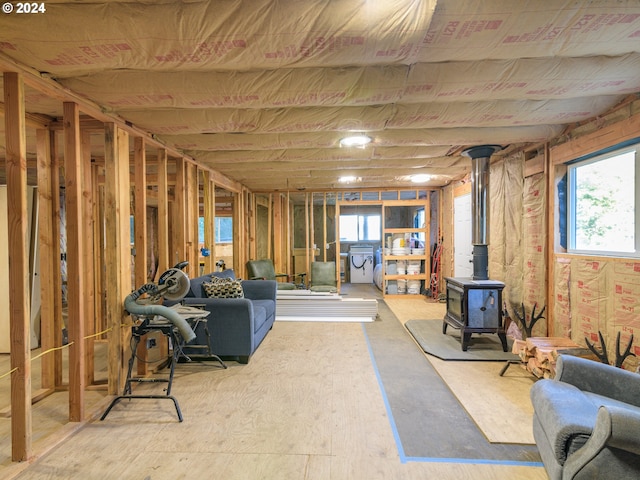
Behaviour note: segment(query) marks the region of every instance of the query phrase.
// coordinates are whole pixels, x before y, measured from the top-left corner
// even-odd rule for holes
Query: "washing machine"
[[[354,245],[349,249],[350,281],[352,283],[373,283],[374,257],[372,246]]]

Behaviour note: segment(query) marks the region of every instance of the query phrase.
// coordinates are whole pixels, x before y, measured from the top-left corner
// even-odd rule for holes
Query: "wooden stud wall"
[[[126,337],[123,326],[127,322],[122,302],[131,290],[131,274],[129,241],[126,237],[129,233],[129,181],[128,134],[109,122],[105,127],[105,241],[105,259],[106,311],[109,329],[109,337],[108,388],[109,394],[115,395],[122,391],[126,374],[123,356],[127,346]]]
[[[60,223],[61,209],[61,202],[60,187],[62,163],[58,155],[58,150],[59,136],[52,132],[51,142],[52,164],[51,178],[52,192],[52,206],[54,249],[53,254],[56,256],[53,258],[54,268],[54,276],[50,286],[53,290],[53,294],[55,301],[55,309],[53,321],[54,339],[54,344],[57,348],[62,345],[62,337],[61,333],[64,326],[62,310],[63,306],[62,293],[62,269],[61,262],[59,261],[61,253],[61,227]],[[63,359],[62,350],[59,349],[53,352],[55,369],[53,383],[57,387],[63,384]]]
[[[285,248],[284,246],[286,252],[292,252],[293,240],[292,217],[293,219],[293,206],[291,202],[289,191],[286,195],[282,200],[285,206],[285,226],[286,230],[284,235],[285,241]],[[291,260],[291,254],[287,258],[286,271],[290,272],[292,267]]]
[[[134,139],[134,176],[135,180],[134,193],[134,226],[135,268],[134,277],[136,286],[140,286],[147,283],[148,270],[147,253],[148,248],[147,239],[147,214],[146,210],[147,204],[146,163],[146,145],[143,138],[138,137]]]
[[[17,462],[29,459],[32,450],[30,335],[29,287],[28,283],[29,273],[28,266],[29,254],[26,249],[27,239],[26,161],[26,135],[23,80],[18,73],[4,73],[5,136],[7,191],[8,245],[10,258],[9,279],[11,362],[11,407],[12,459]]]
[[[135,267],[136,283],[145,283],[148,275],[146,225],[149,186],[157,184],[158,230],[158,271],[165,271],[188,252],[192,275],[199,273],[198,217],[202,208],[207,219],[207,238],[212,254],[208,259],[210,272],[215,268],[215,186],[219,185],[234,194],[234,223],[245,236],[246,195],[250,192],[219,173],[204,169],[135,128],[105,114],[100,108],[27,69],[12,64],[8,65],[0,58],[3,75],[3,83],[9,234],[10,274],[11,398],[12,460],[25,461],[33,456],[29,278],[29,255],[26,249],[27,222],[26,203],[27,174],[26,127],[36,129],[36,164],[38,188],[38,232],[41,276],[48,280],[41,282],[41,346],[44,351],[55,350],[41,358],[43,390],[35,393],[36,400],[63,387],[62,338],[62,282],[60,260],[60,174],[64,171],[67,217],[69,344],[69,420],[77,423],[86,419],[84,392],[94,380],[94,335],[108,328],[108,393],[116,395],[122,391],[129,352],[129,319],[123,308],[123,300],[132,289],[129,219],[130,215],[130,178],[135,179],[136,262]],[[49,123],[26,114],[24,104],[24,85],[27,81],[30,87],[63,102],[63,121]],[[91,135],[99,132],[105,136],[104,156],[92,157]],[[146,170],[148,145],[157,148],[158,174],[150,175]],[[56,131],[62,139],[64,170],[59,167]],[[246,255],[239,247],[241,242],[236,242],[234,260],[244,262]],[[130,171],[129,134],[134,137],[133,173]],[[168,174],[170,160],[178,166],[174,181]],[[206,200],[201,206],[199,197],[201,187]],[[172,182],[177,186],[172,199]]]
[[[242,277],[247,278],[246,264],[249,241],[250,237],[246,224],[249,220],[249,215],[246,209],[246,195],[244,189],[240,192],[234,193],[233,208],[233,236],[234,240],[233,245],[233,268],[235,272],[242,272]]]
[[[187,243],[189,250],[187,257],[189,264],[189,275],[192,279],[200,275],[199,255],[199,230],[198,226],[199,214],[199,180],[198,169],[196,164],[188,163],[188,189],[189,195],[188,208],[186,215],[189,235],[189,239]]]
[[[209,257],[205,257],[205,272],[213,272],[215,269],[215,260],[216,256],[215,247],[215,185],[208,171],[203,171],[203,199],[204,203],[205,247],[209,249],[210,253]]]
[[[60,278],[60,261],[59,237],[56,233],[57,218],[54,197],[58,196],[58,182],[53,179],[60,174],[55,166],[52,154],[52,139],[53,135],[48,129],[39,128],[36,133],[38,166],[37,171],[39,206],[39,228],[38,233],[40,253],[40,272],[41,278],[53,281]],[[47,351],[60,345],[61,341],[55,333],[61,331],[62,320],[58,313],[59,308],[61,313],[60,289],[51,288],[49,281],[41,283],[40,295],[41,301],[41,329],[40,336],[42,350]],[[41,385],[43,389],[52,390],[55,386],[55,376],[56,364],[54,355],[45,355],[41,361]],[[60,284],[59,280],[56,285]]]
[[[69,351],[69,421],[79,422],[84,419],[84,392],[86,383],[85,372],[85,316],[86,312],[85,295],[85,261],[84,252],[85,234],[83,222],[82,162],[80,137],[79,106],[72,102],[64,102],[64,152],[67,242],[67,282]]]
[[[93,247],[93,268],[94,276],[93,280],[94,294],[94,311],[95,319],[94,323],[96,333],[100,332],[104,332],[107,328],[105,312],[104,297],[100,292],[105,292],[104,275],[103,271],[105,263],[104,242],[105,229],[103,221],[100,220],[104,218],[104,186],[99,184],[98,179],[100,176],[104,177],[104,165],[96,165],[92,160],[91,171],[91,181],[93,188],[92,217],[93,225],[93,237],[92,241]],[[106,338],[104,333],[100,336],[101,340]],[[105,134],[102,130],[101,134]]]
[[[186,259],[187,230],[184,212],[185,212],[187,197],[185,190],[185,162],[184,158],[180,157],[175,160],[176,170],[176,183],[174,189],[174,201],[172,205],[172,216],[173,220],[172,225],[173,251],[170,260],[170,267]]]
[[[95,303],[93,249],[92,239],[94,232],[92,167],[91,152],[91,137],[89,131],[81,131],[81,159],[80,170],[82,178],[80,187],[81,195],[81,220],[84,234],[82,255],[83,259],[83,306],[84,334],[87,338],[84,345],[85,371],[85,386],[94,383],[94,367],[95,363],[94,352],[94,334],[98,331],[95,324],[96,316],[94,311]]]
[[[282,223],[283,221],[283,204],[281,194],[276,194],[274,198],[273,207],[273,259],[275,271],[281,273],[288,272],[286,255],[283,254],[283,250],[284,240]]]
[[[165,271],[169,268],[170,251],[169,244],[169,212],[167,170],[168,163],[167,150],[161,147],[158,151],[158,196],[157,200],[158,208],[158,264],[157,275]]]

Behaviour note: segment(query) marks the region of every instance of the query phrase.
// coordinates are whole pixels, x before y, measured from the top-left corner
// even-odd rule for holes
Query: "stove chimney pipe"
[[[461,153],[471,159],[472,169],[471,174],[472,212],[473,280],[488,280],[488,256],[489,214],[488,206],[489,200],[489,160],[492,154],[502,149],[500,145],[483,145],[469,148]]]

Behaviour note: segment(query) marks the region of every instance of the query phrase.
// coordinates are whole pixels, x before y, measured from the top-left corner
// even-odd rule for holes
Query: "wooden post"
[[[30,359],[30,341],[29,274],[29,253],[26,248],[28,224],[26,189],[27,184],[26,135],[23,80],[19,74],[11,72],[4,72],[4,89],[6,157],[8,240],[9,260],[9,291],[11,363],[11,421],[12,461],[26,461],[32,454],[31,366]]]
[[[205,237],[204,242],[204,246],[210,250],[210,256],[205,258],[205,269],[206,273],[213,272],[215,269],[215,187],[209,171],[203,171],[204,181],[203,187],[204,209],[204,233]]]
[[[546,210],[547,216],[546,221],[547,235],[545,236],[546,244],[546,279],[547,291],[545,296],[547,308],[546,321],[546,331],[548,336],[554,336],[555,332],[555,327],[554,308],[551,307],[555,304],[554,294],[555,284],[555,237],[556,201],[555,203],[556,187],[555,174],[556,168],[551,159],[549,148],[549,144],[545,142],[544,153],[544,169],[546,192]]]
[[[273,210],[273,245],[274,263],[276,272],[290,273],[286,268],[287,262],[283,255],[283,242],[282,235],[284,230],[282,223],[283,216],[282,213],[282,200],[281,195],[278,193],[274,195]]]
[[[85,363],[85,314],[84,299],[85,287],[84,283],[85,273],[83,216],[82,187],[82,158],[81,154],[79,108],[77,104],[65,101],[63,119],[64,153],[66,203],[67,247],[68,324],[69,342],[69,419],[73,422],[83,421],[84,417]]]
[[[199,276],[203,272],[204,264],[201,265],[200,238],[200,227],[199,229],[200,222],[199,220],[201,216],[200,191],[200,174],[201,170],[193,163],[194,176],[193,201],[194,208],[193,227],[193,255],[195,266],[195,276]]]
[[[128,199],[129,185],[128,134],[111,123],[105,123],[105,218],[106,228],[105,232],[106,272],[105,276],[106,308],[107,319],[109,323],[108,393],[112,395],[117,394],[123,388],[126,374],[123,358],[127,346],[124,340],[128,335],[123,332],[122,326],[126,319],[123,302],[131,290],[131,277],[129,235],[130,208]],[[123,201],[126,193],[128,201]]]
[[[314,193],[310,193],[310,208],[310,241],[306,248],[307,248],[306,254],[305,256],[306,260],[305,271],[310,273],[310,263],[314,258],[311,254],[312,251],[315,256],[315,251],[314,244],[316,243],[315,234],[315,223],[314,200]]]
[[[55,302],[54,305],[54,346],[58,347],[62,346],[62,333],[64,326],[62,310],[63,305],[62,290],[61,243],[61,224],[60,219],[61,209],[60,180],[61,182],[60,170],[61,164],[58,154],[58,136],[54,133],[51,138],[52,170],[51,182],[52,198],[52,210],[51,214],[53,218],[52,229],[52,236],[54,243],[55,256],[53,267],[54,271],[50,286],[53,289]],[[54,382],[56,387],[63,384],[63,359],[62,350],[57,350],[53,353],[54,359]]]
[[[275,252],[272,248],[273,244],[274,233],[273,222],[273,213],[274,211],[273,202],[278,200],[278,197],[273,195],[274,194],[269,194],[268,198],[267,215],[267,254],[269,258],[274,258]],[[254,210],[254,218],[257,217],[257,205]],[[254,236],[257,236],[257,221],[256,223],[256,228],[254,228]]]
[[[325,191],[323,194],[323,223],[322,221],[323,229],[323,241],[321,246],[323,253],[323,261],[326,262],[327,260],[327,247],[326,249],[327,241],[327,227],[326,223],[327,215],[327,194]],[[336,271],[339,271],[340,264],[339,261],[339,257],[335,259],[336,267]]]
[[[287,195],[283,201],[285,205],[285,219],[284,223],[285,231],[284,235],[285,243],[284,249],[288,252],[286,264],[286,271],[290,271],[291,267],[292,255],[293,236],[292,221],[292,207],[290,199],[290,194],[287,190]]]
[[[259,254],[258,241],[258,202],[256,194],[250,194],[249,223],[249,259],[257,259]],[[269,239],[268,234],[266,239]]]
[[[169,230],[169,216],[168,193],[167,164],[167,150],[160,148],[158,151],[158,267],[157,271],[160,275],[170,267]]]
[[[132,278],[131,225],[132,206],[130,181],[131,175],[130,140],[129,132],[117,127],[117,158],[120,166],[118,183],[119,203],[119,226],[116,230],[118,234],[118,240],[117,244],[121,251],[120,285],[122,285],[120,318],[126,318],[123,303],[124,298],[134,289]],[[122,349],[121,358],[123,358],[120,379],[126,378],[126,370],[127,364],[125,360],[129,357],[130,350],[131,328],[120,328]]]
[[[336,221],[335,230],[335,253],[337,265],[336,271],[338,291],[340,291],[341,286],[342,278],[340,274],[340,266],[342,261],[340,257],[341,248],[340,245],[340,233],[339,229],[340,207],[340,201],[336,198],[335,207],[335,215],[334,217]],[[382,228],[384,232],[384,210],[383,208],[382,221]],[[347,274],[346,270],[349,266],[347,263],[345,266],[345,279]],[[384,242],[384,237],[382,241]],[[384,292],[384,285],[383,290]]]
[[[187,251],[186,244],[187,240],[186,217],[187,213],[186,208],[185,179],[185,159],[181,157],[176,159],[176,167],[173,209],[173,227],[172,232],[173,242],[173,248],[172,257],[170,260],[170,266],[187,259]]]
[[[105,223],[103,220],[105,216],[104,189],[104,180],[100,181],[100,177],[104,178],[104,166],[92,164],[92,183],[94,191],[93,214],[94,221],[93,226],[93,247],[94,255],[93,259],[94,269],[94,284],[95,292],[100,292],[94,297],[95,303],[94,311],[96,316],[96,328],[100,331],[108,330],[108,322],[106,318],[106,307],[104,295],[101,293],[105,291]],[[100,337],[106,339],[106,334]]]
[[[55,287],[54,279],[59,273],[54,266],[59,263],[59,248],[54,235],[54,223],[58,223],[58,217],[54,215],[54,196],[58,195],[58,191],[53,189],[53,178],[59,174],[52,160],[52,133],[47,129],[36,129],[37,173],[39,204],[39,229],[38,233],[40,253],[40,277],[48,281],[40,281],[41,311],[41,323],[40,334],[42,351],[47,351],[57,346],[56,337],[61,335],[61,331],[56,329],[56,297],[61,294]],[[41,360],[41,384],[43,389],[53,389],[55,385],[55,355],[44,355]]]
[[[82,181],[80,186],[82,195],[81,200],[82,224],[84,240],[83,245],[83,298],[82,296],[85,323],[84,330],[84,336],[92,336],[85,341],[85,381],[87,385],[94,383],[94,347],[95,339],[92,335],[98,331],[95,324],[96,317],[94,313],[95,300],[93,258],[93,248],[92,235],[94,230],[93,207],[93,193],[90,132],[81,132],[81,150],[82,158],[81,169]]]
[[[184,208],[185,216],[185,238],[186,256],[182,259],[188,261],[189,265],[187,271],[190,277],[194,278],[198,276],[199,268],[198,241],[198,218],[199,214],[198,210],[198,191],[197,168],[195,164],[185,162],[185,204]]]
[[[146,165],[146,146],[143,137],[136,137],[134,140],[134,175],[135,181],[134,192],[134,220],[135,258],[135,268],[134,277],[136,286],[140,286],[147,283],[148,279],[147,248],[147,219],[146,208],[147,204]]]
[[[134,244],[135,251],[134,264],[134,282],[136,287],[142,286],[148,282],[147,244],[147,219],[146,208],[147,204],[146,163],[146,144],[144,138],[135,136],[134,141]],[[142,359],[137,365],[137,374],[143,377],[149,373],[148,352],[146,345],[146,341],[147,335],[145,335],[142,342],[138,345],[137,352],[138,358]]]
[[[217,187],[213,175],[211,175],[210,180],[210,190],[211,200],[210,198],[211,208],[211,255],[212,269],[215,269],[215,264],[218,255],[216,243],[217,233],[217,216],[218,218],[217,207],[216,189]]]
[[[233,196],[232,215],[233,245],[233,267],[236,272],[242,271],[242,278],[247,278],[246,266],[243,258],[241,259],[241,255],[240,244],[244,237],[242,237],[243,230],[241,226],[242,197],[242,193],[234,192]]]

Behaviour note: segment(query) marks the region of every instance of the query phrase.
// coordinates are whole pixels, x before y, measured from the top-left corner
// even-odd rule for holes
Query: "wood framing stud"
[[[23,80],[19,74],[6,72],[3,78],[4,88],[6,156],[8,240],[9,261],[9,292],[11,363],[11,417],[12,457],[13,461],[26,461],[32,453],[31,369],[30,356],[30,317],[28,280],[29,276],[29,253],[26,248],[28,224],[26,190],[26,136]]]
[[[68,329],[69,337],[69,420],[75,422],[84,420],[85,360],[85,300],[84,243],[83,200],[82,184],[83,180],[78,105],[70,102],[64,102],[64,126],[63,130],[64,142],[64,150],[67,244]]]

